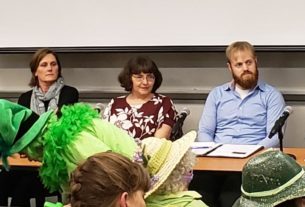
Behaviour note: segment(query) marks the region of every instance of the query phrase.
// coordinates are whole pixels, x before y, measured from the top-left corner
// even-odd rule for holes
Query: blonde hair
[[[253,58],[256,58],[256,55],[254,47],[248,42],[244,41],[236,41],[238,42],[234,42],[227,47],[226,50],[226,57],[228,62],[230,63],[232,56],[232,55],[238,51],[250,51],[252,55]]]
[[[195,154],[189,149],[183,157],[179,163],[172,172],[166,181],[159,187],[157,191],[152,194],[167,194],[180,192],[186,190],[186,188],[188,184],[186,180],[184,179],[184,175],[185,175],[190,172],[195,164],[196,158]]]
[[[90,157],[73,172],[71,177],[70,186],[71,191],[70,200],[72,207],[81,207],[85,206],[96,207],[113,207],[117,201],[117,199],[123,192],[127,192],[132,195],[134,193],[139,190],[148,191],[149,187],[149,176],[142,166],[119,154],[112,152],[105,152],[101,153],[98,153]]]

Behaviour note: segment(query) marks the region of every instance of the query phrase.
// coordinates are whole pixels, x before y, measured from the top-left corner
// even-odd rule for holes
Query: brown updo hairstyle
[[[144,56],[138,56],[130,59],[124,67],[123,69],[120,73],[118,77],[120,84],[125,90],[130,92],[132,89],[132,83],[131,76],[134,74],[146,73],[150,73],[154,74],[155,78],[155,82],[152,90],[153,94],[161,85],[162,81],[163,80],[162,75],[154,61],[149,58],[150,57]]]
[[[38,86],[38,79],[35,75],[36,72],[40,62],[46,55],[50,54],[54,55],[55,58],[57,62],[58,68],[58,78],[62,76],[61,73],[61,65],[58,57],[56,53],[53,51],[47,48],[42,48],[38,50],[37,50],[33,56],[31,60],[29,65],[31,70],[32,76],[30,81],[29,86],[32,87]]]
[[[101,152],[103,153],[98,153],[90,157],[73,172],[71,177],[70,184],[71,193],[70,198],[71,207],[113,207],[122,193],[126,192],[131,195],[139,190],[148,191],[150,185],[149,182],[149,175],[140,164],[134,163],[129,159],[119,154],[112,152]]]

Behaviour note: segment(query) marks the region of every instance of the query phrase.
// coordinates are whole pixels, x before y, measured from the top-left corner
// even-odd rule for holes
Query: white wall
[[[304,23],[305,15],[304,11],[305,5],[304,0],[294,0],[290,1],[280,0],[232,0],[228,1],[220,0],[156,0],[152,1],[144,0],[54,0],[30,0],[26,1],[14,0],[0,0],[0,47],[39,47],[96,46],[132,46],[173,45],[226,45],[235,40],[247,40],[256,45],[305,45],[304,34],[305,30]]]

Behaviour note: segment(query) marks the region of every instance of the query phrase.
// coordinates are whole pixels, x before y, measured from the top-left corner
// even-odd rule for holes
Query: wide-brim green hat
[[[8,171],[8,164],[7,157],[11,155],[19,152],[31,143],[39,134],[45,125],[49,117],[54,111],[49,111],[39,116],[31,110],[25,107],[20,105],[4,99],[0,99],[0,155],[2,159],[3,165]]]
[[[278,150],[269,150],[249,160],[243,169],[242,176],[242,196],[234,203],[233,207],[272,207],[289,200],[305,196],[305,171],[294,159]]]

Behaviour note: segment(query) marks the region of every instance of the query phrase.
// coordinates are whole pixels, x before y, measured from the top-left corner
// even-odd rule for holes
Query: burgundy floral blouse
[[[142,139],[148,137],[153,136],[156,130],[162,126],[162,124],[166,124],[173,127],[177,113],[171,99],[163,95],[159,94],[154,94],[151,100],[141,105],[133,106],[129,105],[126,100],[127,96],[123,96],[112,99],[104,111],[103,118],[114,124],[120,128],[125,130],[133,137]]]

